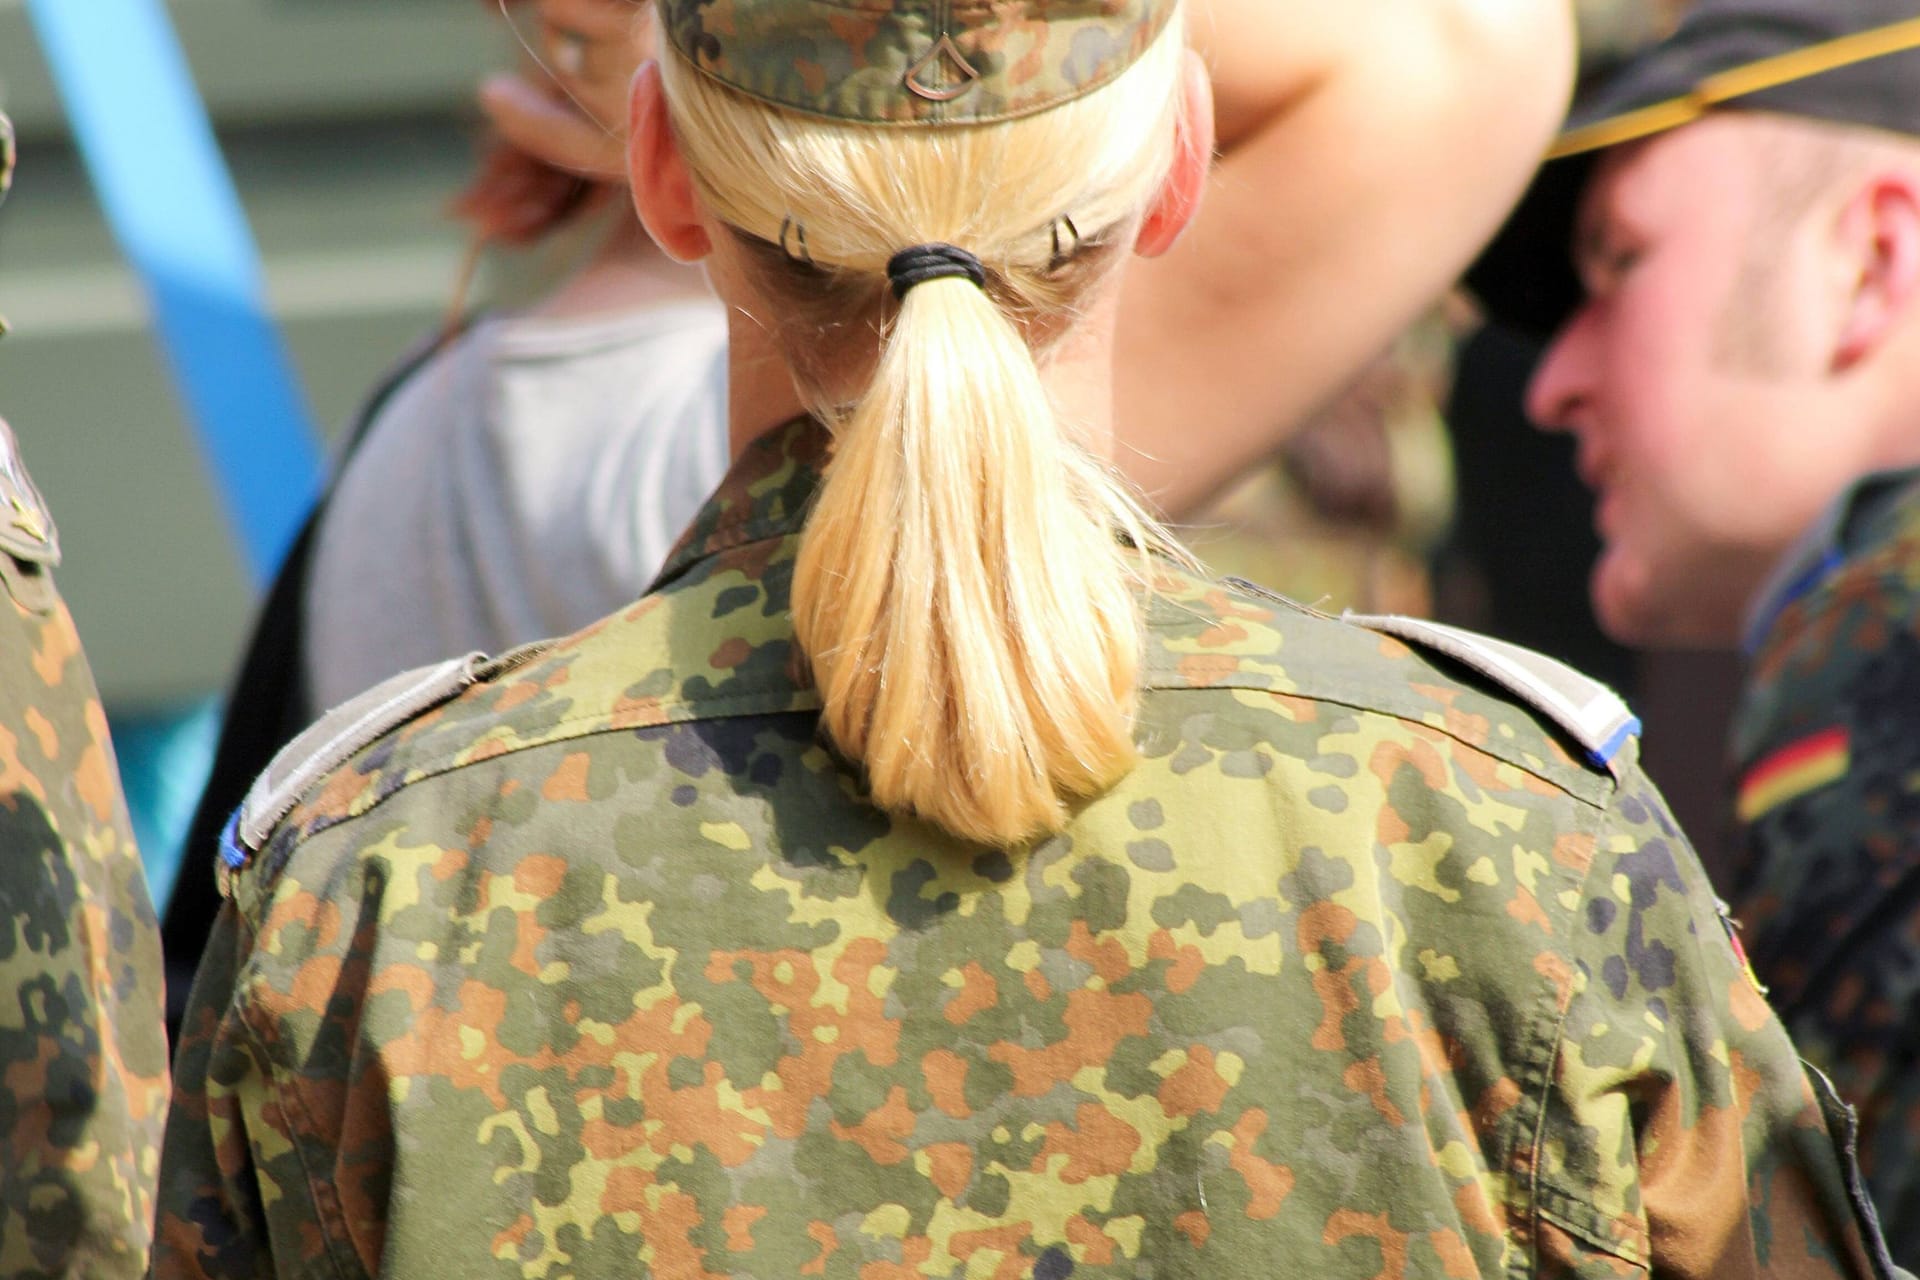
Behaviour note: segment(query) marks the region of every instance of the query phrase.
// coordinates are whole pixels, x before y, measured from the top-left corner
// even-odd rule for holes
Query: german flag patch
[[[1801,739],[1766,756],[1744,775],[1736,795],[1736,817],[1742,822],[1751,822],[1781,805],[1846,776],[1851,764],[1850,733],[1845,727],[1836,727]]]

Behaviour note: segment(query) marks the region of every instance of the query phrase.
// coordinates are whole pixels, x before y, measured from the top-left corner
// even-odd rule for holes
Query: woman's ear
[[[1196,52],[1188,49],[1183,80],[1184,108],[1176,138],[1173,162],[1162,188],[1141,226],[1134,251],[1143,257],[1156,257],[1170,250],[1195,216],[1210,177],[1215,141],[1212,85],[1204,64]]]
[[[635,74],[630,97],[630,128],[627,147],[628,172],[636,212],[649,235],[669,257],[684,264],[703,260],[712,251],[712,241],[702,221],[699,202],[669,121],[658,61],[648,61]]]
[[[1842,256],[1845,294],[1831,362],[1833,369],[1843,372],[1873,355],[1920,305],[1920,174],[1905,168],[1878,168],[1857,185],[1836,222],[1836,245]]]

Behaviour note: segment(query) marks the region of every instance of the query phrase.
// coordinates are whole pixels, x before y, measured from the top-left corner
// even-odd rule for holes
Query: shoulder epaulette
[[[0,549],[19,559],[56,566],[61,558],[58,536],[49,508],[24,467],[12,429],[0,420]]]
[[[290,813],[311,787],[367,746],[401,724],[445,702],[475,683],[487,665],[486,656],[478,653],[398,674],[335,708],[281,749],[254,783],[221,839],[221,857],[228,867],[238,871],[262,847],[275,826]]]
[[[1396,615],[1348,615],[1342,620],[1440,653],[1472,669],[1547,718],[1581,746],[1595,765],[1617,773],[1623,749],[1642,727],[1623,700],[1607,686],[1551,658],[1519,646],[1448,625]]]

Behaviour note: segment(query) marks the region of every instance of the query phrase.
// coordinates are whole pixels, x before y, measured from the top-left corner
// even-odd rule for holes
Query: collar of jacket
[[[1875,538],[1881,519],[1896,508],[1911,491],[1920,491],[1920,467],[1874,472],[1859,479],[1836,500],[1784,556],[1749,608],[1742,632],[1742,649],[1749,659],[1756,655],[1786,610],[1813,591],[1845,562],[1862,544]]]
[[[702,560],[746,543],[794,534],[803,526],[832,449],[832,436],[817,420],[803,416],[778,426],[756,438],[734,462],[718,488],[675,545],[647,592],[652,595],[679,579]]]

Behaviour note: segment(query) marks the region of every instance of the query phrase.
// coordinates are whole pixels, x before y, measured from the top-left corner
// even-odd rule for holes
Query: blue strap
[[[238,832],[242,809],[237,807],[221,830],[218,843],[221,862],[231,870],[238,871],[244,868],[251,858],[251,853],[240,841]]]
[[[222,490],[255,583],[268,581],[319,489],[323,464],[297,380],[266,307],[263,277],[249,228],[162,0],[26,0],[100,202],[124,253],[145,285],[168,363]]]
[[[1639,717],[1630,717],[1616,729],[1598,749],[1590,753],[1593,762],[1601,768],[1610,768],[1628,742],[1642,734],[1643,727]]]

